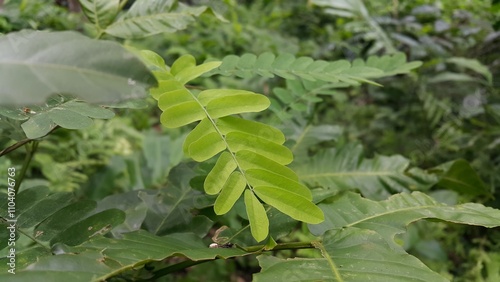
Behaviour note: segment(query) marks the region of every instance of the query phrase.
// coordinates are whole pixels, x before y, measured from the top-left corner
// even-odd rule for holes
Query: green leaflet
[[[225,143],[222,140],[221,136],[216,132],[212,132],[203,136],[199,139],[192,143],[189,147],[189,155],[195,160],[199,162],[205,161],[209,159],[225,149],[226,147]]]
[[[204,189],[207,194],[214,195],[220,193],[215,202],[214,209],[216,214],[225,214],[231,209],[243,193],[247,213],[250,223],[252,236],[259,242],[265,239],[269,233],[269,221],[264,207],[257,198],[252,189],[267,203],[293,218],[310,223],[320,223],[323,217],[322,211],[313,204],[310,190],[299,182],[296,174],[286,165],[292,162],[293,154],[284,144],[285,138],[282,132],[271,126],[253,121],[249,121],[232,115],[250,112],[261,112],[270,106],[270,100],[263,95],[244,90],[222,89],[203,90],[197,95],[189,90],[184,84],[220,66],[220,62],[211,62],[196,66],[193,56],[185,55],[176,60],[170,70],[162,64],[162,60],[146,51],[147,63],[159,71],[155,72],[159,81],[159,86],[151,90],[151,95],[158,100],[158,106],[162,110],[161,123],[167,127],[174,128],[200,121],[186,137],[183,147],[183,152],[198,162],[203,162],[221,153],[214,166],[205,179]],[[294,67],[299,67],[307,61],[301,60]],[[242,63],[243,68],[247,63]]]
[[[239,132],[232,132],[227,135],[226,140],[230,147],[234,151],[247,150],[252,151],[254,150],[260,154],[277,162],[283,165],[289,164],[293,159],[293,155],[290,150],[286,147],[266,140],[257,136]]]
[[[216,165],[214,167],[211,171],[207,176],[204,183],[204,188],[206,193],[210,195],[214,195],[218,193],[222,188],[221,183],[225,183],[233,171],[236,169],[237,165],[233,160],[229,152],[223,152],[217,161]]]
[[[259,242],[263,240],[268,236],[269,222],[264,207],[250,190],[246,190],[244,196],[245,205],[247,214],[249,219],[251,232],[253,237]]]
[[[297,194],[309,200],[312,200],[312,195],[310,190],[302,184],[298,182],[267,170],[259,169],[246,169],[246,175],[253,187],[254,186],[259,186],[282,187],[286,187],[287,190],[295,194]]]
[[[264,169],[295,181],[298,181],[298,178],[294,171],[289,168],[261,155],[251,151],[245,150],[241,150],[236,153],[236,158],[240,166],[245,170],[255,168]]]
[[[232,131],[237,131],[258,136],[269,141],[279,144],[283,144],[285,141],[285,137],[283,133],[279,130],[271,126],[261,123],[242,119],[231,116],[226,116],[228,117],[219,118],[216,123],[222,133],[226,134]]]
[[[288,191],[286,188],[265,186],[258,186],[253,188],[258,197],[275,208],[297,220],[309,223],[320,223],[325,219],[322,211],[308,199],[298,194]]]
[[[214,209],[215,213],[219,215],[227,213],[232,207],[234,205],[245,189],[246,185],[246,180],[240,172],[235,171],[231,174],[229,178],[224,185],[220,194],[217,198],[215,202]]]

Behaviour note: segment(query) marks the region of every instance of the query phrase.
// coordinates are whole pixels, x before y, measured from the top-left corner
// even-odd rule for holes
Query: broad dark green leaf
[[[25,30],[0,36],[0,99],[0,105],[22,105],[41,104],[50,96],[56,94],[65,94],[75,96],[91,103],[115,102],[126,99],[144,97],[146,89],[156,84],[156,80],[143,63],[131,53],[115,42],[93,40],[75,32],[67,31],[62,32],[30,31]]]
[[[411,282],[446,281],[448,280],[434,272],[413,256],[407,254],[401,249],[395,250],[389,246],[381,236],[374,231],[361,229],[353,227],[349,227],[338,231],[332,231],[326,234],[321,242],[314,243],[324,258],[306,258],[284,259],[262,255],[258,257],[262,271],[254,276],[254,281],[288,281],[292,282],[305,281],[316,281],[361,282],[369,281],[382,282]]]
[[[51,244],[62,243],[71,246],[78,245],[86,241],[95,236],[103,235],[109,232],[114,227],[122,223],[125,219],[125,213],[118,209],[109,209],[93,215],[87,218],[73,224],[63,231],[52,238]]]
[[[94,201],[88,200],[84,200],[69,205],[60,209],[51,215],[43,221],[38,225],[36,227],[34,231],[36,238],[41,241],[49,241],[55,236],[69,227],[75,222],[77,222],[84,218],[88,216],[89,213],[95,209],[97,205]]]
[[[489,188],[481,179],[468,162],[462,159],[444,164],[432,169],[432,171],[440,170],[437,173],[439,177],[439,182],[436,184],[441,187],[459,192],[461,194],[475,196],[491,194]]]
[[[171,257],[185,258],[196,261],[212,260],[218,258],[228,258],[249,255],[244,251],[238,248],[217,248],[213,249],[204,244],[198,236],[190,233],[182,233],[169,235],[162,237],[155,236],[145,231],[139,231],[124,234],[122,239],[112,239],[101,236],[97,236],[85,244],[69,249],[70,253],[42,257],[27,269],[16,269],[16,276],[5,272],[0,273],[1,281],[43,281],[71,281],[75,282],[102,281],[120,274],[126,275],[130,271],[137,274],[145,264],[157,261],[172,262],[175,266],[175,260],[165,260]],[[163,267],[172,266],[172,263],[167,264],[163,263]]]
[[[325,215],[325,222],[315,225],[309,225],[309,228],[313,234],[319,235],[329,230],[335,229],[339,229],[351,226],[360,228],[369,229],[382,235],[385,240],[390,244],[396,246],[393,240],[395,235],[401,233],[405,232],[407,225],[415,221],[422,219],[436,219],[456,223],[489,227],[490,228],[500,226],[500,211],[480,204],[472,203],[450,206],[439,203],[425,194],[420,192],[413,192],[412,194],[402,193],[392,196],[387,200],[378,202],[363,198],[358,194],[348,192],[328,204],[319,204]]]

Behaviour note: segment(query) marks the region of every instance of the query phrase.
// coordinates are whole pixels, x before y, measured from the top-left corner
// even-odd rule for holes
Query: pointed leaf
[[[223,152],[220,156],[216,163],[214,167],[207,176],[204,183],[204,188],[206,193],[210,195],[214,195],[218,193],[222,189],[223,185],[227,182],[230,175],[235,170],[237,166],[229,152]]]
[[[309,200],[312,200],[312,195],[310,190],[306,187],[298,182],[285,177],[267,170],[259,169],[249,169],[244,172],[249,182],[253,186],[266,186],[280,188],[284,188],[292,193],[299,195]]]
[[[293,156],[289,149],[284,146],[271,142],[257,136],[251,135],[245,133],[237,132],[232,132],[226,135],[226,141],[229,145],[231,150],[236,152],[242,150],[254,151],[258,153],[263,156],[273,160],[283,165],[285,165],[289,163],[293,160]]]
[[[245,170],[257,168],[266,170],[288,178],[295,181],[298,181],[298,178],[294,171],[287,167],[261,155],[251,151],[247,150],[241,150],[236,153],[236,157],[240,166]]]
[[[185,69],[194,67],[196,66],[196,62],[195,58],[191,55],[189,54],[185,54],[177,59],[172,65],[171,70],[171,74],[175,76],[180,72]]]
[[[189,101],[168,108],[162,113],[161,118],[161,123],[169,128],[175,128],[180,127],[205,118],[205,113],[201,109],[199,104],[195,101]]]
[[[221,62],[215,62],[210,62],[206,63],[196,66],[185,68],[178,72],[175,76],[176,79],[182,84],[184,84],[200,76],[205,73],[210,71],[220,66]]]
[[[188,150],[190,157],[199,162],[202,162],[207,160],[214,156],[225,149],[226,149],[226,143],[222,139],[220,135],[216,132],[212,132],[191,143]]]
[[[247,183],[245,179],[240,172],[234,171],[225,183],[220,194],[215,201],[214,210],[217,215],[222,215],[228,212],[234,205],[241,195],[245,189]]]
[[[205,118],[187,135],[183,145],[183,150],[185,154],[189,154],[189,146],[194,142],[207,135],[211,133],[216,132],[215,129],[212,124],[208,118]]]
[[[228,117],[219,118],[216,123],[222,133],[225,134],[230,133],[228,132],[238,131],[253,135],[257,135],[260,137],[278,144],[283,144],[285,141],[285,137],[283,133],[279,130],[271,126],[258,122],[244,119],[232,116],[226,116]]]
[[[267,217],[266,212],[263,206],[251,191],[247,189],[244,194],[244,198],[246,210],[250,224],[251,233],[255,240],[259,242],[263,241],[268,235],[269,229],[269,221]]]

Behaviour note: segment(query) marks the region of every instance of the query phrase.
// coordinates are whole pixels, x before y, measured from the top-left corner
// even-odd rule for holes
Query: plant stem
[[[27,153],[21,170],[15,185],[14,188],[16,194],[17,194],[21,183],[25,176],[27,170],[35,152],[38,146],[39,142],[40,141],[32,140],[30,149],[29,144],[30,143],[26,144]]]
[[[273,248],[269,250],[264,250],[264,245],[260,245],[245,247],[235,246],[238,248],[248,253],[237,256],[256,255],[267,252],[282,250],[291,250],[304,249],[315,248],[314,244],[319,242],[291,242],[289,243],[282,243],[277,245]],[[213,259],[209,259],[205,260],[195,261],[188,260],[159,269],[153,272],[153,276],[150,281],[183,269],[199,264],[216,260],[220,259],[222,258],[217,258]]]

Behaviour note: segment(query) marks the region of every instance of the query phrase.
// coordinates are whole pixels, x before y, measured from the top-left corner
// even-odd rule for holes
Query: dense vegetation
[[[309,281],[500,281],[500,31],[500,2],[496,0],[384,1],[338,0],[281,1],[261,0],[180,1],[172,0],[130,1],[124,0],[2,0],[0,10],[0,281]]]

